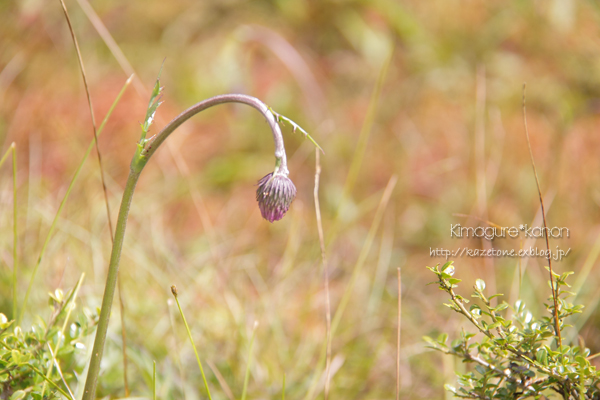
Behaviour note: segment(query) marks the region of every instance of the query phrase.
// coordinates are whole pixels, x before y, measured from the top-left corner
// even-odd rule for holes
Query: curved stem
[[[286,175],[289,173],[287,166],[287,161],[282,134],[278,123],[275,117],[269,108],[261,101],[256,98],[247,95],[239,94],[227,94],[213,97],[198,103],[184,111],[170,122],[156,135],[145,144],[142,154],[145,158],[146,163],[156,150],[172,132],[187,120],[201,111],[219,104],[228,103],[241,103],[249,105],[259,111],[266,119],[272,131],[275,145],[275,158],[281,162],[278,170]]]
[[[116,286],[120,259],[126,227],[127,220],[134,191],[141,172],[148,161],[157,149],[175,129],[197,113],[216,105],[226,103],[241,103],[249,105],[256,109],[265,117],[272,131],[275,144],[276,170],[286,175],[288,174],[286,155],[281,131],[274,115],[266,105],[256,98],[240,94],[227,94],[213,97],[196,104],[183,112],[166,125],[153,139],[143,140],[138,144],[138,148],[132,160],[129,174],[123,195],[118,217],[107,278],[97,330],[83,395],[82,400],[93,400],[95,396],[97,381],[100,369],[100,364],[106,338],[111,309]]]

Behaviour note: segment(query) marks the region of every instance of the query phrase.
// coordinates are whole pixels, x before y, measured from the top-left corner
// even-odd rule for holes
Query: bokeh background
[[[428,284],[434,276],[424,268],[446,260],[429,255],[432,248],[545,248],[544,241],[451,239],[450,224],[483,225],[478,218],[504,226],[540,224],[539,201],[524,134],[522,105],[523,83],[527,81],[527,120],[549,225],[569,228],[571,237],[551,240],[550,246],[572,251],[553,267],[559,272],[574,271],[575,300],[588,306],[583,314],[572,319],[571,340],[579,334],[593,353],[600,352],[597,257],[600,249],[600,135],[600,9],[594,1],[340,1],[288,0],[164,1],[66,0],[87,71],[96,119],[100,123],[131,72],[136,74],[99,138],[114,222],[152,85],[164,59],[161,83],[165,88],[153,133],[189,105],[216,94],[238,92],[256,96],[309,131],[323,147],[320,196],[329,265],[332,312],[340,321],[333,336],[331,399],[392,399],[396,386],[397,268],[402,270],[401,398],[411,399],[449,398],[442,385],[455,382],[454,370],[466,367],[425,347],[421,337],[446,331],[456,338],[464,322],[442,305],[444,294]],[[176,284],[205,366],[215,400],[240,396],[254,321],[258,321],[248,397],[259,399],[280,398],[285,373],[288,399],[323,399],[326,301],[313,198],[315,165],[314,147],[298,133],[284,127],[291,173],[299,194],[286,218],[272,225],[261,219],[255,200],[255,181],[273,169],[273,140],[261,116],[249,107],[227,105],[204,112],[178,130],[147,167],[138,186],[131,211],[121,266],[131,395],[150,396],[152,361],[157,360],[159,398],[199,399],[206,395],[181,321],[170,299],[170,285]],[[70,181],[93,136],[89,111],[72,42],[59,1],[5,0],[0,3],[0,152],[15,142],[18,160],[19,300],[23,298],[49,227]],[[58,287],[68,291],[85,272],[79,305],[94,311],[100,303],[111,246],[97,158],[92,153],[65,207],[38,272],[24,323],[49,315],[46,293]],[[461,294],[468,295],[476,277],[485,279],[490,292],[502,293],[511,304],[520,297],[541,317],[549,292],[542,258],[456,258]],[[9,162],[0,169],[0,311],[11,315],[12,233],[12,182]],[[115,303],[98,396],[123,397],[120,313]],[[340,311],[345,295],[349,305]]]

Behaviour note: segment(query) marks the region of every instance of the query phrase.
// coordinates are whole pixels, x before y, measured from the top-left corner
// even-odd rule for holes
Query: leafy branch
[[[455,291],[461,280],[454,277],[455,268],[451,260],[442,266],[426,267],[437,276],[437,281],[431,282],[450,296],[450,302],[446,306],[465,317],[477,329],[476,333],[462,332],[460,338],[447,345],[448,335],[444,333],[435,340],[425,336],[430,348],[461,358],[464,362],[476,364],[475,372],[459,375],[459,389],[448,386],[458,397],[482,399],[520,399],[530,397],[538,397],[549,391],[559,393],[565,399],[588,399],[590,395],[599,395],[600,373],[589,363],[589,349],[566,345],[550,347],[551,341],[558,343],[554,329],[554,316],[556,311],[561,321],[566,317],[581,312],[583,306],[570,304],[566,300],[571,293],[561,288],[568,287],[566,280],[571,273],[553,274],[556,290],[558,308],[555,312],[553,297],[549,298],[549,304],[545,304],[550,316],[536,320],[522,301],[518,300],[512,308],[506,301],[492,307],[491,300],[503,294],[485,295],[485,281],[477,279],[472,297],[478,299],[483,305],[474,304],[467,308],[469,301]],[[470,342],[479,332],[484,336],[481,340]],[[510,309],[514,314],[512,319],[505,314]]]

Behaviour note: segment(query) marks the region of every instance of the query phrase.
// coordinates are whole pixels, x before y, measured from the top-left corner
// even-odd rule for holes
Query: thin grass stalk
[[[526,84],[523,84],[523,117],[525,133],[530,157],[531,163],[533,170],[541,208],[541,212],[543,221],[544,231],[547,232],[547,226],[543,200],[540,187],[537,171],[536,169],[528,132],[526,113]],[[554,285],[554,281],[552,265],[552,259],[551,255],[548,259],[548,265],[554,309],[553,308],[555,331],[557,339],[558,348],[562,353],[562,340],[560,328],[560,321],[558,311],[558,285]],[[550,254],[548,234],[545,235],[545,240],[548,252]]]
[[[203,380],[209,399],[212,400],[209,387],[207,381],[203,368],[202,364],[200,360],[196,346],[195,346],[192,334],[178,299],[178,293],[174,284],[171,288],[172,293],[175,299],[187,332],[189,339],[194,351],[197,361]]]
[[[49,230],[45,238],[43,246],[31,276],[23,304],[20,311],[17,322],[20,322],[26,310],[28,300],[34,281],[37,272],[45,254],[45,252],[49,243],[63,209],[78,178],[85,162],[93,149],[95,143],[95,139],[92,139],[70,182],[66,192],[61,202],[53,220]],[[108,120],[134,76],[130,76],[113,102],[103,121],[98,129],[97,136],[100,136]]]
[[[16,145],[15,144],[14,141],[11,145],[6,151],[0,160],[0,167],[1,167],[7,158],[8,156],[11,152],[12,147]]]
[[[476,171],[476,196],[475,207],[477,215],[484,219],[488,219],[488,197],[487,166],[485,150],[486,124],[486,101],[487,95],[486,70],[484,64],[477,65],[476,78],[476,94],[475,117],[475,142],[474,147]],[[489,290],[494,293],[496,292],[496,276],[492,258],[484,256],[483,265]],[[492,248],[490,241],[483,241],[482,244],[484,251],[488,251]]]
[[[98,142],[98,137],[95,116],[91,96],[81,53],[76,36],[73,29],[68,12],[67,8],[63,0],[60,0],[76,52],[83,81],[90,113],[96,151],[101,175],[101,179],[105,201],[108,219],[108,222],[111,238],[112,239],[113,232],[112,225],[110,208],[106,185],[104,172],[101,155]]]
[[[37,368],[33,365],[28,363],[26,367],[30,368],[57,390],[64,396],[68,399],[75,400],[77,400],[75,398],[71,396],[51,380],[50,380]]]
[[[174,318],[172,310],[172,301],[170,298],[167,302],[168,311],[169,319],[173,335],[175,347],[175,351],[177,356],[176,358],[176,362],[179,370],[181,382],[181,389],[183,396],[184,400],[186,399],[185,380],[185,376],[182,365],[180,357],[180,351],[176,333],[175,326]]]
[[[138,94],[145,97],[148,95],[148,91],[142,82],[136,74],[132,66],[104,24],[93,8],[87,0],[77,0],[82,10],[110,51],[117,62],[126,75],[130,76],[135,75],[134,83],[134,87]]]
[[[214,363],[207,359],[206,362],[209,367],[215,376],[215,377],[219,383],[221,388],[225,393],[225,394],[229,400],[235,400],[235,398],[231,389],[222,375]]]
[[[12,311],[14,320],[17,316],[17,276],[18,266],[17,253],[18,243],[17,210],[17,186],[16,173],[17,169],[16,152],[16,145],[13,141],[0,160],[0,167],[3,165],[9,154],[12,154],[12,173],[13,195],[13,264],[12,287],[12,296],[13,300]]]
[[[13,198],[13,275],[12,279],[13,293],[13,318],[16,318],[17,314],[17,284],[18,262],[17,252],[18,248],[18,225],[17,215],[18,211],[17,200],[17,164],[16,145],[13,141],[11,145],[12,156]]]
[[[155,400],[157,399],[156,394],[156,361],[153,361],[153,400]]]
[[[283,377],[282,394],[282,400],[285,400],[286,381],[286,375],[284,372]]]
[[[401,297],[402,293],[401,284],[401,269],[397,267],[398,287],[398,300],[397,319],[398,323],[397,332],[397,346],[396,369],[396,400],[399,400],[400,396],[400,358],[401,354],[400,350],[401,340],[401,316],[402,304]]]
[[[55,366],[59,375],[71,398],[75,399],[75,397],[73,393],[67,383],[65,379],[59,364],[52,349],[49,342],[48,344],[47,342],[48,348],[52,358],[52,362]],[[52,363],[51,365],[48,374],[48,378],[50,378],[50,373],[52,369]],[[44,382],[44,392],[46,382]],[[42,395],[43,397],[43,392]]]
[[[314,197],[316,218],[321,254],[321,259],[324,276],[324,284],[326,299],[326,372],[324,394],[325,400],[329,399],[330,381],[331,355],[332,336],[331,338],[331,310],[329,280],[329,274],[324,237],[320,207],[319,194],[320,177],[321,171],[319,148],[315,150],[316,157]]]
[[[253,346],[258,325],[258,321],[255,321],[253,328],[251,339],[248,352],[248,359],[245,374],[242,394],[241,399],[241,400],[245,400],[246,398],[247,390],[249,379],[250,373],[250,369],[252,353]]]

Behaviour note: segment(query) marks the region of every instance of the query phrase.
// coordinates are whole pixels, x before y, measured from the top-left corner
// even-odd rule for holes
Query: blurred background
[[[455,382],[455,360],[425,348],[421,336],[449,332],[454,339],[465,322],[443,305],[443,293],[428,284],[434,277],[425,267],[446,261],[429,253],[435,248],[545,248],[544,241],[451,239],[450,225],[485,226],[478,218],[503,226],[540,225],[539,201],[524,133],[522,103],[523,83],[527,82],[527,120],[549,226],[568,227],[571,237],[550,240],[550,248],[571,249],[567,257],[552,265],[557,272],[574,271],[575,302],[586,304],[584,313],[571,319],[573,341],[579,335],[593,353],[600,352],[597,257],[600,252],[600,134],[600,7],[594,1],[396,1],[282,0],[164,1],[66,0],[83,56],[98,125],[132,72],[136,75],[109,120],[99,141],[114,223],[152,85],[164,60],[161,82],[165,89],[152,134],[190,105],[217,94],[237,92],[255,96],[305,128],[323,147],[320,196],[330,278],[332,312],[338,322],[333,337],[331,399],[392,399],[396,386],[397,268],[402,270],[401,398],[412,399],[449,398],[442,385]],[[197,365],[168,288],[176,283],[216,400],[240,397],[253,323],[258,320],[248,397],[259,399],[280,398],[285,373],[288,399],[323,399],[326,300],[313,198],[315,166],[314,146],[299,133],[283,126],[291,174],[299,193],[285,219],[272,225],[261,218],[255,199],[255,182],[273,169],[273,143],[263,117],[247,106],[224,105],[202,113],[180,128],[147,166],[134,196],[121,264],[131,395],[150,396],[152,361],[157,360],[159,398],[199,399],[205,396]],[[15,141],[18,160],[19,294],[21,302],[55,213],[94,134],[77,59],[59,1],[5,0],[0,3],[0,154]],[[50,314],[46,292],[72,288],[83,271],[86,275],[79,304],[94,311],[100,304],[110,251],[110,240],[97,156],[92,152],[67,202],[36,277],[24,325]],[[500,293],[510,303],[521,297],[539,317],[547,315],[543,305],[549,295],[545,260],[538,258],[474,258],[454,257],[460,293],[468,297],[476,278],[485,278],[489,292]],[[12,236],[12,182],[9,162],[0,169],[0,311],[11,316]],[[124,397],[120,312],[115,302],[98,396]]]

